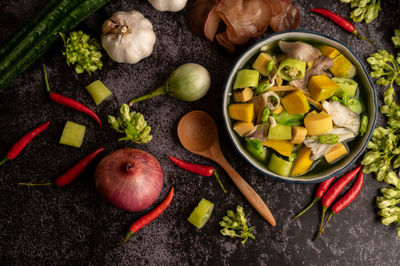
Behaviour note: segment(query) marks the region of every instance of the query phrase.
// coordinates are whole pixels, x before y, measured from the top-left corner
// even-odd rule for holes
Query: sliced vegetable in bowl
[[[351,164],[366,147],[376,120],[376,97],[369,76],[361,62],[345,45],[327,37],[311,32],[292,31],[273,35],[261,41],[252,47],[239,58],[226,82],[223,101],[224,120],[230,136],[241,155],[260,171],[275,178],[295,182],[319,182],[343,171]],[[264,146],[255,153],[254,146],[248,144],[249,140],[258,139]],[[270,84],[261,90],[259,84]],[[266,97],[272,93],[277,95],[273,97]],[[267,159],[259,155],[268,154]],[[363,122],[361,127],[361,117]]]

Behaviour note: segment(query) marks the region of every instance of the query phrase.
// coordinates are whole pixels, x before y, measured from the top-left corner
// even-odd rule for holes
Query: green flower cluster
[[[379,50],[375,53],[371,54],[367,60],[373,70],[370,75],[376,79],[378,85],[388,86],[384,93],[384,104],[380,109],[381,113],[387,117],[387,127],[379,127],[374,130],[371,140],[367,145],[368,151],[365,155],[361,163],[363,166],[363,173],[376,173],[376,180],[383,181],[392,186],[388,188],[381,188],[382,196],[376,198],[377,207],[381,210],[377,213],[382,217],[381,222],[386,225],[396,222],[399,224],[396,234],[400,237],[400,207],[394,206],[400,203],[400,180],[398,177],[400,174],[400,107],[395,101],[395,93],[394,84],[400,85],[400,54],[396,60],[393,55],[384,50]]]
[[[135,143],[145,143],[149,142],[152,138],[151,134],[150,136],[151,127],[147,125],[147,123],[144,118],[144,117],[141,113],[133,111],[134,112],[130,112],[129,106],[127,104],[123,104],[120,109],[120,117],[116,118],[110,115],[108,117],[108,121],[113,129],[114,129],[118,132],[127,134],[126,136],[119,139],[119,141],[131,141]]]
[[[376,201],[377,205],[380,210],[378,211],[378,215],[382,216],[381,221],[384,225],[389,225],[393,223],[398,223],[397,234],[400,238],[400,207],[395,205],[400,204],[400,189],[390,187],[388,188],[383,188],[380,190],[383,196],[377,196]]]
[[[364,19],[367,24],[376,19],[381,9],[380,0],[339,0],[343,3],[348,3],[352,9],[351,15],[351,19],[355,22],[360,22]]]
[[[396,48],[400,48],[400,26],[399,29],[395,29],[394,31],[395,35],[391,38],[393,43],[395,47]],[[399,59],[399,54],[398,57]]]
[[[102,55],[100,51],[101,50],[101,46],[95,38],[91,38],[88,34],[86,34],[81,31],[75,31],[70,33],[70,35],[67,39],[64,34],[60,33],[60,35],[64,43],[65,51],[63,51],[63,54],[66,58],[68,65],[75,65],[75,69],[76,73],[80,74],[85,71],[89,73],[96,71],[97,69],[101,69],[103,65],[101,61]]]
[[[255,239],[254,235],[250,232],[255,228],[247,226],[247,221],[242,207],[238,205],[236,209],[236,214],[234,211],[230,210],[227,211],[227,216],[224,216],[222,220],[219,223],[219,225],[224,228],[220,230],[221,234],[225,236],[243,238],[242,243],[243,245],[249,237]]]

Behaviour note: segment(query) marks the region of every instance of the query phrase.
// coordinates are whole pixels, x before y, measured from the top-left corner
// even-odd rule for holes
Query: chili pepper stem
[[[6,157],[0,162],[0,166],[1,165],[7,162],[8,161],[10,160]]]
[[[325,228],[330,220],[333,216],[334,215],[336,214],[332,211],[329,215],[327,220],[321,230],[321,234],[324,232]]]
[[[219,176],[216,170],[214,168],[213,173],[214,175],[217,179],[220,185],[224,192],[224,193],[228,193],[227,192],[222,183],[220,180]]]
[[[353,34],[359,38],[368,42],[374,45],[376,44],[376,42],[369,39],[362,35],[358,33],[357,29],[355,29],[352,31],[352,35]]]
[[[132,107],[134,103],[135,103],[154,97],[160,95],[166,94],[167,92],[167,88],[164,86],[162,86],[155,90],[154,90],[151,92],[140,97],[134,99],[129,102],[129,106]]]
[[[327,210],[327,207],[322,207],[322,216],[320,226],[318,230],[318,232],[314,239],[315,241],[322,233],[322,229],[324,224],[325,214]]]
[[[313,201],[301,212],[294,217],[293,220],[296,220],[298,218],[310,209],[316,202],[320,200],[320,198],[319,197],[315,197]]]
[[[49,84],[47,75],[46,68],[45,64],[43,64],[44,77],[46,86],[46,90],[49,94],[51,91],[50,86]]]
[[[18,185],[31,186],[49,186],[54,184],[50,182],[46,183],[40,183],[42,184],[38,183],[40,184],[33,183],[29,182],[31,183],[26,183],[20,182],[22,183],[18,183]]]
[[[128,240],[133,234],[133,233],[129,231],[126,235],[122,243],[121,244],[121,245],[126,243]]]

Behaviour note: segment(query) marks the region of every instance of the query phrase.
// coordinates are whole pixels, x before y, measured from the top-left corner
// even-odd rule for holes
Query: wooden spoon
[[[192,111],[185,115],[180,121],[178,125],[178,136],[181,143],[187,150],[213,160],[217,163],[226,171],[240,191],[261,216],[273,226],[276,226],[276,222],[272,214],[267,206],[257,193],[252,188],[231,166],[227,161],[221,151],[219,143],[217,127],[212,117],[204,111]]]

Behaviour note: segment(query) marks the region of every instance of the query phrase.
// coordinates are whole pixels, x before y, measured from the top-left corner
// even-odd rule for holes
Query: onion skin
[[[159,196],[161,192],[163,184],[163,173],[160,165],[156,158],[149,153],[138,149],[127,148],[118,150],[108,155],[101,160],[96,169],[95,174],[95,181],[96,189],[100,196],[108,202],[117,207],[124,210],[135,212],[141,211],[147,208],[155,202]]]

